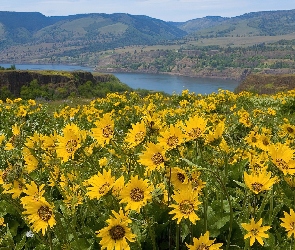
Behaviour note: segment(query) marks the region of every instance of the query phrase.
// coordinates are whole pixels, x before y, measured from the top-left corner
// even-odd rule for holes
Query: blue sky
[[[274,10],[286,10],[295,9],[295,0],[0,0],[0,11],[6,11],[29,12],[40,12],[47,16],[65,16],[74,14],[95,13],[127,13],[137,15],[146,15],[166,21],[184,21],[207,16],[214,16],[231,17],[240,15],[251,12]]]

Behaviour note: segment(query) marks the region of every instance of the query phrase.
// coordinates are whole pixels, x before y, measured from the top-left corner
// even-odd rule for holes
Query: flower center
[[[156,152],[158,153],[154,153],[151,159],[152,161],[155,165],[159,165],[164,162],[164,159],[162,155],[160,154],[162,153]]]
[[[155,122],[154,121],[150,121],[149,124],[151,128],[155,125]]]
[[[293,133],[294,131],[295,130],[291,127],[287,127],[287,129],[286,129],[288,133]]]
[[[187,200],[183,200],[179,205],[179,209],[181,212],[181,213],[185,214],[189,214],[193,212],[194,210],[194,205],[190,202],[192,201]]]
[[[110,125],[105,126],[102,130],[103,136],[103,137],[108,138],[113,134],[113,131]]]
[[[188,133],[189,136],[195,138],[199,137],[201,134],[201,129],[199,128],[192,128]]]
[[[103,184],[99,189],[99,194],[103,194],[107,192],[109,190],[110,184],[107,182]]]
[[[2,174],[2,176],[1,176],[4,183],[9,183],[8,177],[9,171],[10,170],[5,169]]]
[[[24,186],[24,184],[20,182],[19,181],[17,185],[19,189],[19,190],[23,190]]]
[[[13,146],[17,146],[17,144],[19,140],[20,136],[18,135],[13,135],[10,140],[10,142],[11,142]]]
[[[66,147],[66,151],[70,154],[72,154],[75,150],[78,144],[76,140],[72,139],[68,141],[67,140]]]
[[[167,140],[167,144],[169,147],[173,147],[177,146],[177,145],[179,141],[178,136],[177,138],[174,134],[173,136],[170,136]]]
[[[133,188],[135,189],[132,189],[130,193],[130,197],[132,200],[133,201],[138,202],[144,199],[144,191],[142,189],[138,188]]]
[[[183,183],[185,180],[185,175],[181,173],[177,173],[177,177],[179,181]]]
[[[264,145],[266,146],[269,145],[269,142],[267,138],[265,138],[262,140],[263,144]]]
[[[289,169],[289,167],[287,163],[282,159],[276,159],[276,165],[280,168],[286,170],[284,169]]]
[[[295,228],[295,222],[291,222],[290,225],[291,229],[294,230]]]
[[[144,137],[145,137],[145,133],[142,131],[140,131],[136,133],[135,136],[135,141],[138,143],[142,141],[143,141]]]
[[[51,209],[47,206],[41,206],[38,210],[38,212],[37,212],[41,220],[42,220],[46,222],[51,218],[52,214],[52,213]]]
[[[251,185],[253,190],[257,192],[260,192],[263,186],[263,184],[256,182],[255,182]]]
[[[249,231],[253,234],[252,235],[256,236],[257,235],[259,231],[256,229],[251,229],[251,231]]]
[[[201,243],[196,250],[209,250],[210,249],[208,245],[206,245],[203,243]]]
[[[201,187],[201,183],[202,185],[201,180],[195,179],[197,178],[192,178],[191,181],[193,189],[196,190],[200,187],[199,186]]]
[[[251,139],[252,142],[255,143],[257,142],[257,139],[254,135]]]
[[[115,225],[117,226],[113,226],[109,231],[109,234],[112,239],[116,241],[117,240],[118,240],[122,239],[125,235],[125,230],[122,226],[118,225]]]

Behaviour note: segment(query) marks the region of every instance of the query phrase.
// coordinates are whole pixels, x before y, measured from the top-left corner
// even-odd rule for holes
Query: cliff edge
[[[89,81],[93,83],[104,82],[110,81],[112,75],[108,74],[93,75],[91,72],[79,71],[67,72],[69,71],[50,71],[52,70],[44,71],[39,71],[17,70],[0,70],[0,89],[7,87],[11,93],[15,96],[19,96],[22,86],[27,85],[34,80],[37,80],[40,85],[49,85],[53,88],[72,86],[77,87]]]

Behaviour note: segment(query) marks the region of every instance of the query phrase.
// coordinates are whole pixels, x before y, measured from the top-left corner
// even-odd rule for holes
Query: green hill
[[[280,10],[278,11],[269,11],[253,12],[230,18],[218,17],[207,17],[194,19],[183,23],[174,23],[175,26],[189,33],[193,33],[193,36],[198,37],[215,37],[238,36],[274,36],[281,35],[290,34],[295,32],[295,10]]]
[[[137,44],[144,44],[142,45],[155,44],[167,40],[183,37],[187,33],[179,29],[173,25],[164,21],[146,16],[123,14],[84,14],[56,17],[46,17],[40,13],[32,12],[12,12],[0,11],[0,37],[1,39],[0,48],[27,43],[41,44],[42,43],[65,43],[62,47],[77,46],[86,50],[97,50],[110,49],[121,46],[125,46]]]
[[[189,33],[193,33],[197,31],[205,29],[219,25],[222,22],[229,19],[230,18],[227,18],[219,16],[205,16],[207,17],[193,19],[188,21],[184,22],[173,23],[175,26]]]

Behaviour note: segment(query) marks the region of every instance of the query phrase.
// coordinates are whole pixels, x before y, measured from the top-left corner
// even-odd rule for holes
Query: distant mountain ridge
[[[114,48],[122,46],[137,45],[146,45],[163,43],[163,41],[179,39],[188,35],[196,37],[248,36],[273,35],[281,35],[295,32],[295,10],[280,10],[278,11],[267,11],[253,12],[234,17],[208,16],[201,18],[192,19],[185,22],[167,22],[147,16],[122,13],[107,14],[99,13],[81,14],[65,16],[46,16],[38,12],[18,12],[0,11],[0,48],[19,44],[32,43],[65,42],[91,50],[101,50]]]
[[[192,33],[197,31],[200,30],[212,27],[218,25],[222,22],[231,18],[226,17],[216,16],[205,16],[207,17],[193,19],[188,21],[184,22],[173,23],[175,26],[189,33]]]
[[[96,43],[95,49],[109,49],[115,47],[137,44],[155,44],[161,41],[174,39],[182,37],[188,33],[164,21],[146,16],[125,14],[124,13],[108,14],[80,14],[68,16],[57,16],[47,17],[40,13],[36,12],[14,12],[0,11],[0,35],[1,47],[25,43],[62,42],[69,42],[76,46],[80,46],[87,47],[87,43]]]
[[[141,51],[145,46],[154,45],[176,45],[175,50],[187,42],[192,41],[197,41],[203,38],[273,36],[295,34],[295,10],[280,10],[278,11],[269,11],[253,12],[234,17],[209,16],[194,19],[183,22],[169,22],[143,15],[134,15],[123,13],[106,14],[102,13],[81,14],[65,16],[46,16],[37,12],[18,12],[0,11],[0,63],[15,63],[71,63],[94,66],[98,64],[98,60],[113,53],[115,49],[134,46],[130,52],[135,53]]]
[[[194,33],[194,36],[201,37],[206,37],[241,36],[264,36],[268,35],[272,36],[289,34],[295,32],[295,10],[278,10],[276,11],[265,11],[245,13],[245,14],[239,16],[228,18],[217,16],[209,16],[202,18],[193,19],[183,23],[174,23],[175,26],[189,33]]]

